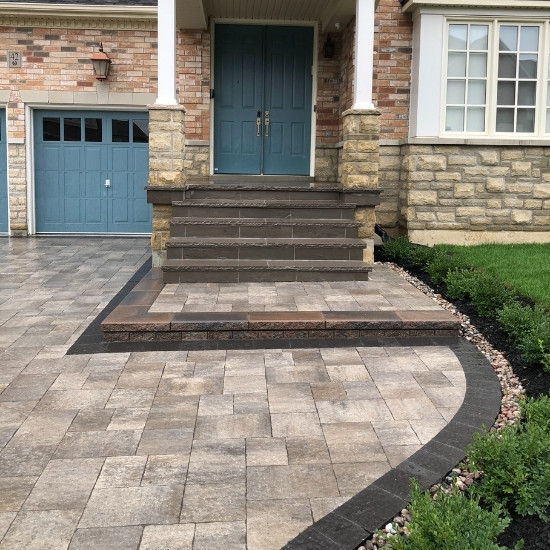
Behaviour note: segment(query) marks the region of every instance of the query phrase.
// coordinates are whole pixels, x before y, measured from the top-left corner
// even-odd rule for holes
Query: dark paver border
[[[98,353],[105,352],[103,334],[101,330],[101,324],[106,317],[112,312],[147,274],[151,270],[152,262],[152,257],[149,257],[136,271],[122,288],[90,324],[81,335],[69,349],[67,355]]]
[[[393,519],[409,503],[410,481],[413,477],[423,491],[442,480],[464,457],[466,448],[472,440],[474,433],[483,431],[484,427],[491,427],[500,409],[502,395],[499,379],[487,358],[468,341],[462,339],[449,345],[461,363],[466,379],[466,394],[460,410],[437,435],[413,455],[391,470],[335,510],[312,525],[284,546],[282,550],[314,550],[325,549],[354,550],[380,528]]]

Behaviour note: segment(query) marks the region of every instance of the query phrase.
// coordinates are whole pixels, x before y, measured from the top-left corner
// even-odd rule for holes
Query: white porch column
[[[177,105],[176,90],[176,0],[158,0],[158,94],[155,104],[160,105]]]
[[[374,24],[375,0],[356,0],[356,22],[355,45],[355,70],[354,103],[351,109],[358,110],[362,110],[375,109],[372,100],[373,70]]]

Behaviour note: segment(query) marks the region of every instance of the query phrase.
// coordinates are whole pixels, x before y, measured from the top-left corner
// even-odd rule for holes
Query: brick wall
[[[209,113],[210,97],[210,32],[178,32],[177,63],[178,77],[177,81],[179,102],[185,106],[186,110],[185,124],[186,130],[186,138],[194,140],[210,140],[210,117]]]
[[[376,13],[375,24],[375,53],[373,81],[373,95],[374,103],[381,112],[381,124],[380,139],[401,139],[407,137],[409,120],[411,67],[412,57],[412,22],[409,16],[402,13],[402,9],[396,0],[380,0]]]

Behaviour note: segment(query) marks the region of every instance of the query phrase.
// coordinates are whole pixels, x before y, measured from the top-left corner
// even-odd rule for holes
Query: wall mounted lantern
[[[110,66],[112,62],[108,55],[104,53],[102,43],[100,43],[99,51],[94,53],[90,59],[91,59],[93,66],[95,77],[97,80],[102,81],[106,80],[109,72]]]
[[[325,59],[326,58],[331,58],[334,56],[335,52],[335,44],[330,35],[329,33],[324,43],[324,47],[323,51]]]

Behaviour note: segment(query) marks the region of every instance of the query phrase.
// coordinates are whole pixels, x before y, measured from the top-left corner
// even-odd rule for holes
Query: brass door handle
[[[270,115],[269,111],[265,111],[265,118],[264,116],[265,124],[265,137],[269,137],[269,129],[270,119]]]

